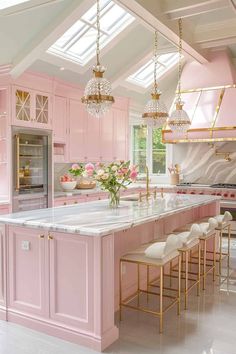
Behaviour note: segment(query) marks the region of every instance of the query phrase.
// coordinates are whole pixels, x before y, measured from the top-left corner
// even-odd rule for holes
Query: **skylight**
[[[144,65],[133,74],[129,76],[126,80],[127,81],[136,85],[146,88],[152,84],[153,82],[154,63],[152,59],[151,59]],[[177,64],[179,55],[177,52],[172,53],[162,54],[158,56],[157,73],[157,78],[160,78],[162,76],[175,65]]]
[[[48,49],[49,53],[71,60],[81,65],[85,65],[91,58],[95,56],[96,44],[96,37],[97,33],[96,26],[96,3],[68,30]],[[100,0],[101,17],[100,20],[101,33],[100,42],[100,48],[104,47],[115,37],[130,24],[135,20],[135,18],[114,2],[110,0]]]
[[[1,10],[17,5],[30,1],[31,0],[1,0],[0,3],[0,10]]]

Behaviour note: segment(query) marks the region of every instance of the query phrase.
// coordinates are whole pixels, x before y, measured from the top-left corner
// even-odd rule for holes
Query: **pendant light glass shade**
[[[182,56],[182,19],[180,18],[178,22],[179,26],[179,60],[178,81],[178,94],[177,99],[175,105],[176,106],[174,112],[173,110],[168,121],[168,124],[171,130],[175,132],[182,133],[186,132],[190,127],[191,126],[191,122],[189,117],[187,113],[183,108],[184,104],[181,99],[181,78],[182,66],[181,62]]]
[[[168,124],[171,130],[176,132],[183,133],[187,131],[190,127],[191,126],[191,122],[187,113],[184,109],[183,111],[183,102],[177,102],[176,105],[176,109],[173,111],[172,112],[168,122]]]
[[[97,62],[93,68],[94,78],[90,79],[85,88],[84,96],[81,98],[82,103],[86,104],[86,108],[89,114],[98,118],[106,113],[114,102],[114,98],[111,94],[111,83],[107,79],[103,77],[105,71],[104,67],[100,65],[100,61],[99,57],[100,53],[99,43],[100,37],[100,13],[99,0],[97,0],[97,48],[96,52]]]
[[[160,98],[161,93],[159,91],[157,94],[153,93],[151,94],[151,98],[147,103],[145,107],[144,112],[142,116],[145,120],[146,123],[150,126],[157,128],[161,127],[165,124],[168,117],[167,109],[164,103]]]
[[[167,108],[160,98],[161,94],[157,87],[157,66],[158,62],[157,49],[157,31],[155,31],[155,36],[154,57],[154,82],[153,89],[151,93],[151,98],[147,103],[144,110],[142,117],[147,125],[157,128],[161,127],[166,123],[168,116]]]

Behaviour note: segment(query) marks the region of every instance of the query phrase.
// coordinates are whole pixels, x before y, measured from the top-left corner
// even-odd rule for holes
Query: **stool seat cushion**
[[[178,235],[171,234],[167,236],[166,242],[157,242],[153,243],[145,249],[145,255],[150,258],[163,259],[170,254],[177,251],[182,245],[182,241],[176,236]]]
[[[187,246],[194,240],[198,240],[202,233],[200,228],[199,225],[195,224],[193,224],[190,229],[189,231],[185,231],[178,234],[176,235],[182,240],[183,246]]]
[[[209,233],[217,228],[218,224],[218,223],[215,218],[209,218],[207,222],[203,222],[199,223],[200,228],[204,236],[205,236]]]
[[[231,213],[228,211],[224,211],[226,212],[222,215],[218,215],[213,218],[218,222],[218,226],[223,226],[221,225],[227,224],[231,221],[232,221],[233,218]]]

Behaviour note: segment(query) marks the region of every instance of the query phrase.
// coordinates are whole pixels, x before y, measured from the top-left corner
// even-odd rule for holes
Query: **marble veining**
[[[142,202],[142,203],[126,201],[122,201],[119,209],[110,209],[107,200],[101,201],[90,202],[82,204],[22,212],[6,215],[0,217],[0,223],[10,224],[20,226],[25,226],[63,232],[76,233],[83,235],[96,236],[102,236],[116,231],[123,230],[142,223],[155,220],[199,206],[211,203],[221,199],[217,196],[195,195],[187,195],[165,194],[164,199],[158,197],[156,201]]]

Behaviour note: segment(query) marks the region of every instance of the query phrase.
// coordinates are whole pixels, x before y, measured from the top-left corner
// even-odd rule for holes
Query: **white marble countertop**
[[[154,202],[150,201],[149,203],[143,202],[142,203],[127,201],[122,201],[118,209],[112,209],[108,207],[108,200],[91,202],[69,206],[65,206],[53,208],[22,212],[0,216],[0,223],[10,224],[17,226],[23,226],[62,232],[75,233],[92,236],[101,236],[132,227],[136,225],[155,220],[199,206],[208,204],[215,201],[220,200],[221,197],[201,195],[175,195],[170,193],[165,195],[163,199],[159,198]]]

